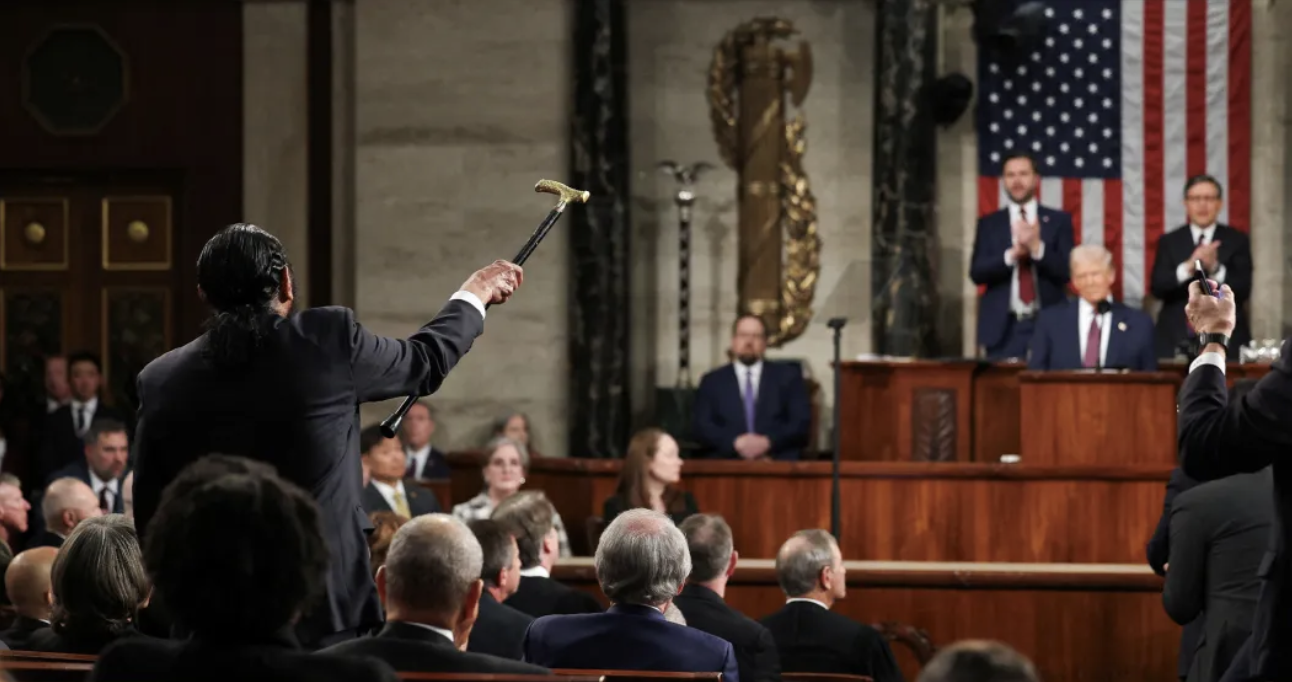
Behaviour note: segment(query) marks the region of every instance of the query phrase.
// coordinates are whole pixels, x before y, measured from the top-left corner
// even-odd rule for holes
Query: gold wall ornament
[[[739,312],[761,316],[769,329],[768,345],[779,346],[802,335],[813,314],[812,304],[820,268],[820,241],[816,220],[816,206],[802,162],[806,144],[804,133],[806,125],[801,113],[786,121],[786,95],[796,108],[802,105],[810,85],[813,62],[808,44],[801,40],[796,52],[777,47],[773,41],[789,38],[799,33],[788,20],[763,16],[747,22],[728,32],[714,51],[709,73],[708,97],[715,139],[724,162],[738,173],[738,220],[739,224],[738,287]]]
[[[127,227],[127,234],[131,241],[137,243],[141,243],[147,240],[149,236],[149,227],[144,221],[134,220],[129,223]]]
[[[38,245],[44,242],[47,234],[46,228],[41,223],[32,221],[24,227],[24,236],[27,241],[34,245]]]

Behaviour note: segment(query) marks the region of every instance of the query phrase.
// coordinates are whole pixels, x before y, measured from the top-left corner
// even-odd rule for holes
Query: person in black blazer
[[[542,491],[521,491],[502,501],[494,510],[491,518],[505,525],[516,538],[521,565],[519,586],[515,593],[505,600],[504,604],[535,618],[555,614],[601,613],[604,609],[594,596],[551,579],[550,571],[559,556],[559,538],[552,521],[556,512]]]
[[[370,481],[364,489],[362,497],[363,507],[368,514],[381,511],[391,511],[407,518],[440,512],[441,508],[435,495],[412,480],[403,478],[406,468],[406,459],[401,443],[397,439],[387,438],[381,433],[379,425],[374,424],[363,429],[360,434],[361,457],[370,474]]]
[[[194,341],[154,359],[138,376],[139,416],[135,440],[134,516],[145,542],[162,492],[183,467],[210,453],[233,453],[274,465],[283,477],[309,491],[319,503],[333,558],[322,605],[308,610],[298,624],[298,635],[306,646],[318,646],[367,631],[383,622],[369,565],[365,530],[371,527],[361,502],[362,478],[358,441],[358,404],[435,391],[484,329],[484,305],[504,303],[520,283],[521,270],[500,260],[473,274],[433,320],[405,340],[375,336],[358,323],[350,309],[326,306],[293,313],[294,283],[284,247],[277,238],[252,225],[238,224],[224,229],[206,243],[197,263],[199,293],[214,312],[208,331]]]
[[[698,507],[694,498],[689,492],[677,488],[683,463],[676,440],[656,427],[637,432],[630,441],[621,469],[615,494],[603,503],[603,522],[609,524],[621,513],[632,508],[650,508],[667,514],[674,523],[679,525],[690,515],[698,513]]]
[[[1166,565],[1170,560],[1170,519],[1172,504],[1179,494],[1198,485],[1197,481],[1189,477],[1178,466],[1171,471],[1163,503],[1163,510],[1153,534],[1146,545],[1146,553],[1149,566],[1157,575],[1166,577]],[[1182,680],[1187,679],[1198,641],[1202,634],[1203,619],[1197,617],[1182,628],[1177,659],[1177,677]]]
[[[5,591],[14,608],[16,617],[9,628],[0,633],[0,640],[14,650],[28,650],[34,633],[48,628],[50,619],[51,571],[58,550],[50,547],[27,549],[15,556],[4,573]]]
[[[97,419],[86,434],[82,456],[53,473],[45,486],[60,478],[73,478],[89,485],[103,513],[124,513],[125,507],[123,494],[125,477],[128,473],[129,450],[127,429],[124,424],[115,420]]]
[[[834,602],[846,596],[845,571],[840,550],[833,537],[822,529],[799,531],[782,545],[776,557],[776,570],[780,586],[788,598],[784,607],[760,621],[771,633],[777,645],[782,670],[786,673],[827,673],[870,676],[876,682],[902,682],[903,678],[891,650],[882,635],[876,629],[831,611]]]
[[[758,316],[746,314],[736,318],[730,352],[736,362],[714,369],[703,376],[694,398],[692,430],[704,456],[715,458],[798,460],[808,443],[811,419],[809,398],[800,366],[796,363],[779,363],[765,360],[767,330],[764,321]]]
[[[436,428],[434,415],[429,402],[422,400],[415,403],[408,411],[402,423],[399,435],[407,460],[405,477],[416,480],[447,479],[451,476],[445,453],[434,447],[430,442]]]
[[[1223,678],[1224,682],[1292,679],[1292,625],[1286,615],[1292,611],[1289,589],[1292,573],[1286,535],[1289,524],[1283,515],[1292,507],[1292,468],[1288,467],[1286,454],[1292,446],[1292,372],[1292,342],[1284,341],[1281,357],[1272,364],[1268,373],[1241,399],[1229,402],[1225,382],[1226,355],[1237,351],[1227,349],[1228,338],[1238,322],[1233,290],[1228,284],[1219,287],[1220,297],[1206,296],[1197,283],[1192,283],[1185,315],[1200,336],[1201,352],[1193,362],[1179,394],[1178,443],[1182,467],[1188,475],[1202,482],[1272,467],[1275,512],[1268,547],[1256,574],[1263,580],[1250,635]]]
[[[493,519],[479,519],[467,523],[482,548],[482,579],[484,587],[480,600],[479,613],[468,642],[468,651],[520,660],[523,654],[522,646],[525,633],[534,619],[530,616],[502,603],[519,589],[521,567],[517,542],[505,525]]]
[[[1187,180],[1184,192],[1185,206],[1189,222],[1163,235],[1158,241],[1151,276],[1150,290],[1153,296],[1162,302],[1156,325],[1156,353],[1159,358],[1174,358],[1182,343],[1191,339],[1185,315],[1189,283],[1193,278],[1196,260],[1201,260],[1208,278],[1228,285],[1233,290],[1239,313],[1229,346],[1236,354],[1238,348],[1252,340],[1243,306],[1251,294],[1253,283],[1253,263],[1249,236],[1242,231],[1218,222],[1223,204],[1223,192],[1219,182],[1210,175],[1198,175]]]
[[[1172,508],[1170,558],[1163,594],[1163,604],[1169,616],[1182,626],[1200,620],[1204,622],[1204,631],[1187,679],[1191,682],[1214,682],[1221,679],[1238,650],[1248,638],[1260,586],[1257,571],[1263,558],[1274,513],[1272,475],[1268,468],[1257,473],[1236,475],[1201,484],[1177,497]]]
[[[30,479],[31,491],[38,490],[48,482],[56,471],[83,458],[85,447],[85,435],[96,420],[112,420],[131,428],[131,421],[125,412],[104,404],[99,397],[101,382],[101,363],[95,355],[83,352],[70,355],[67,361],[69,380],[72,396],[70,402],[58,408],[49,415],[42,436],[42,447]]]
[[[481,574],[483,563],[482,547],[462,521],[443,513],[416,517],[399,528],[392,540],[385,564],[377,570],[377,587],[387,611],[387,624],[377,635],[343,642],[323,650],[324,654],[347,656],[369,656],[383,661],[402,673],[413,672],[507,674],[548,674],[549,670],[513,660],[458,650],[468,642],[474,626],[483,589]]]
[[[696,514],[682,523],[680,529],[686,538],[691,561],[691,572],[681,593],[673,600],[689,626],[719,637],[731,643],[734,649],[741,679],[745,682],[780,682],[780,666],[775,642],[770,632],[762,625],[727,605],[723,600],[728,580],[735,572],[739,556],[734,547],[731,529],[721,516]]]

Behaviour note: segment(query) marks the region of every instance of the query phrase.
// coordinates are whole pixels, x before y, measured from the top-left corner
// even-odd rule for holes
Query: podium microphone
[[[1106,300],[1100,300],[1096,306],[1097,318],[1095,319],[1102,322],[1102,317],[1107,313],[1111,311],[1111,303]],[[1103,366],[1102,340],[1104,331],[1101,324],[1101,332],[1099,342],[1100,347],[1096,350],[1096,372],[1102,372]]]

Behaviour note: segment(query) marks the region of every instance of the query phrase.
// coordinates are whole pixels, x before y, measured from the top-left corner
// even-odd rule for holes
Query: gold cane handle
[[[535,191],[541,193],[546,193],[558,195],[562,204],[573,202],[586,203],[590,197],[590,192],[574,189],[561,183],[551,180],[544,179],[539,181],[535,186]]]

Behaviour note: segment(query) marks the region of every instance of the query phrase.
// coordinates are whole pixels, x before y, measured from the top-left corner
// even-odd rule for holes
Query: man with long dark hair
[[[505,302],[522,282],[521,268],[499,260],[473,274],[435,317],[406,340],[374,336],[356,321],[353,311],[335,306],[293,312],[294,284],[287,255],[279,239],[251,224],[226,226],[205,245],[198,259],[199,295],[214,311],[205,334],[184,346],[160,356],[139,373],[134,501],[136,525],[144,538],[164,488],[188,464],[213,451],[238,455],[272,464],[284,478],[310,492],[318,502],[330,555],[325,594],[300,621],[297,634],[307,646],[321,646],[356,635],[383,621],[369,566],[365,530],[371,527],[361,505],[362,476],[359,458],[359,404],[435,391],[483,330],[486,304]]]

